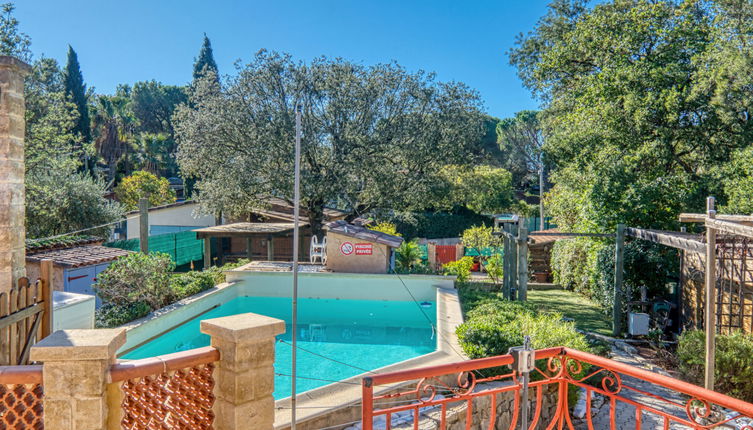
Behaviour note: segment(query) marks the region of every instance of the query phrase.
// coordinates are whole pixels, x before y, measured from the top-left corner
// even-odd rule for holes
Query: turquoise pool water
[[[419,306],[414,302],[323,299],[298,299],[298,372],[297,391],[302,392],[362,373],[358,368],[370,370],[429,353],[436,350],[436,340],[432,328],[436,321],[436,308],[434,302],[424,302]],[[257,313],[286,321],[286,333],[278,336],[278,340],[291,341],[291,299],[271,297],[238,297],[174,329],[120,357],[126,359],[136,359],[150,357],[209,345],[210,337],[203,334],[199,330],[201,320],[249,312]],[[282,342],[276,342],[275,373],[287,375],[291,374],[291,346]],[[289,376],[276,375],[274,397],[280,399],[290,395],[291,380]],[[349,364],[349,366],[319,357],[304,350]]]

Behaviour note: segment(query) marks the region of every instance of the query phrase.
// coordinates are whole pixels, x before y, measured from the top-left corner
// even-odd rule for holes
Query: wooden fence
[[[7,292],[0,293],[0,365],[14,365],[27,364],[30,348],[37,341],[49,335],[52,330],[52,310],[53,306],[52,293],[52,261],[45,260],[41,262],[40,278],[32,283],[28,278],[22,278]]]

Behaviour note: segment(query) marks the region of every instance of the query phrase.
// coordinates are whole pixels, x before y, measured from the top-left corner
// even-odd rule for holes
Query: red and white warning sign
[[[344,242],[340,245],[340,249],[343,255],[348,255],[352,254],[354,250],[354,245],[350,242]]]
[[[355,254],[358,255],[372,255],[373,249],[373,247],[371,243],[356,243],[355,246]]]

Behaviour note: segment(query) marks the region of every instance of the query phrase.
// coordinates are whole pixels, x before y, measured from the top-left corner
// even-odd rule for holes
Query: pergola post
[[[251,260],[252,258],[252,239],[251,237],[247,237],[246,240],[246,247],[247,259]]]
[[[204,245],[204,268],[205,270],[211,267],[211,237],[206,237],[203,239]]]
[[[705,336],[705,370],[704,387],[710,390],[714,389],[715,358],[716,306],[716,229],[706,226],[706,234],[705,289],[705,320],[704,324]],[[707,215],[708,219],[714,219],[716,216],[714,197],[707,197]]]
[[[528,230],[525,218],[520,218],[518,230],[518,262],[517,266],[518,272],[518,283],[517,300],[523,301],[527,300],[528,265]]]
[[[267,260],[270,261],[274,261],[274,248],[273,235],[269,234],[267,237]]]
[[[618,224],[615,239],[615,268],[614,281],[613,304],[613,336],[617,337],[621,335],[622,331],[623,313],[623,306],[622,301],[623,291],[623,272],[625,224]]]

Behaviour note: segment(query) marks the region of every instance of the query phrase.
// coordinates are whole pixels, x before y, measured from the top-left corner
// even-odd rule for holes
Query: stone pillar
[[[24,76],[32,70],[27,64],[15,58],[7,56],[0,56],[0,203],[0,274],[0,292],[7,292],[18,279],[25,276],[25,239],[24,140],[25,127]]]
[[[63,330],[55,332],[32,347],[30,360],[43,362],[44,410],[44,430],[90,430],[107,429],[107,398],[106,391],[110,364],[114,362],[115,353],[126,341],[125,329],[99,329],[95,330]]]
[[[437,264],[436,257],[436,243],[432,242],[428,242],[427,245],[427,255],[428,263],[429,267],[435,270],[439,270],[439,265]]]
[[[220,360],[214,373],[215,385],[214,392],[216,400],[214,405],[215,419],[214,426],[216,430],[231,430],[245,428],[259,430],[273,430],[275,414],[273,394],[274,386],[274,370],[275,336],[285,332],[285,321],[251,313],[248,313],[201,321],[201,331],[211,336],[211,345],[220,351]]]

